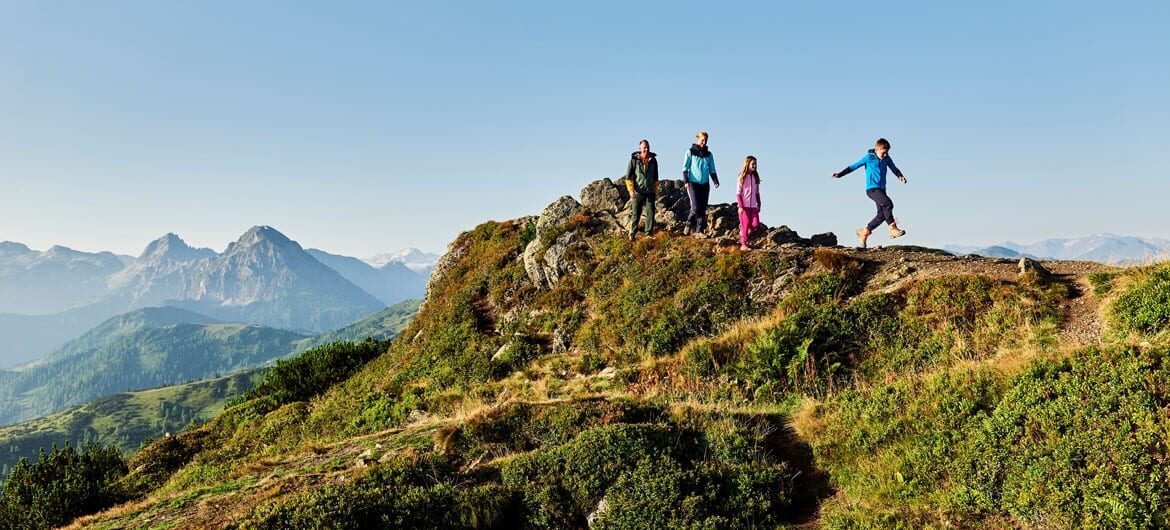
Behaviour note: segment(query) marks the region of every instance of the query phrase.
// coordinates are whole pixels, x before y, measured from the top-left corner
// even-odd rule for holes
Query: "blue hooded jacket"
[[[866,190],[875,189],[886,189],[886,182],[887,168],[892,169],[895,175],[902,178],[902,173],[897,167],[889,154],[883,159],[878,158],[874,149],[870,149],[863,157],[840,172],[838,176],[843,176],[863,166],[866,168]]]
[[[708,184],[708,182],[713,180],[717,185],[719,181],[714,163],[713,156],[708,149],[699,147],[698,145],[693,145],[688,151],[684,163],[683,175],[685,181],[698,184]]]

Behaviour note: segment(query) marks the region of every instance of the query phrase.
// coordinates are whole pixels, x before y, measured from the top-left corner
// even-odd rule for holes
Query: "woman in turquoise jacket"
[[[684,161],[683,178],[690,202],[690,210],[684,230],[684,234],[689,234],[693,230],[696,236],[703,236],[706,228],[706,209],[708,205],[711,182],[715,188],[720,187],[712,154],[707,147],[708,133],[702,130],[696,134],[696,143],[691,146]]]

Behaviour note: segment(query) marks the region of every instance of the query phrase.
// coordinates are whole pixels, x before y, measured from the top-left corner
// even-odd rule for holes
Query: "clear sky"
[[[169,231],[219,251],[255,223],[273,225],[304,245],[360,257],[409,246],[440,252],[455,235],[483,221],[535,214],[560,195],[575,194],[593,178],[620,176],[639,138],[649,138],[665,175],[676,179],[695,130],[709,130],[718,168],[728,181],[747,154],[759,157],[766,225],[786,224],[805,235],[832,230],[844,239],[873,215],[859,172],[834,182],[828,175],[855,160],[882,135],[911,184],[890,186],[907,243],[934,245],[1029,241],[1102,232],[1170,238],[1166,153],[1170,144],[1170,2],[708,2],[474,2],[124,1],[0,1],[0,240],[137,254],[151,240]],[[734,201],[733,184],[713,192],[712,202]]]

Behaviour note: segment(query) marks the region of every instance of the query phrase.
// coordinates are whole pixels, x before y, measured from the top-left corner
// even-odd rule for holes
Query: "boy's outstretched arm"
[[[834,173],[832,174],[831,178],[838,178],[842,177],[855,170],[865,165],[867,161],[867,157],[864,156],[856,162],[848,166],[840,172]]]
[[[887,155],[887,164],[893,172],[903,184],[907,183],[907,179],[901,171],[895,164],[892,158]]]

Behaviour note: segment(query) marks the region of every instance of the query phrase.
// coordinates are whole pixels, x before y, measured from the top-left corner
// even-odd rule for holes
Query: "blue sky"
[[[860,173],[832,182],[827,175],[853,161],[883,135],[911,184],[890,186],[907,243],[931,245],[1030,241],[1103,232],[1170,238],[1165,152],[1170,142],[1170,42],[1164,31],[1170,8],[1166,2],[982,2],[692,3],[235,2],[0,2],[0,240],[138,254],[148,241],[173,230],[193,244],[221,249],[253,224],[271,224],[305,245],[361,257],[409,246],[440,252],[453,237],[483,221],[535,214],[560,195],[575,194],[592,179],[619,176],[638,139],[649,138],[666,175],[676,179],[695,130],[711,131],[710,146],[724,175],[731,175],[749,153],[760,160],[765,224],[786,224],[803,234],[833,231],[844,239],[873,215]],[[712,202],[732,202],[733,185],[714,191]]]

